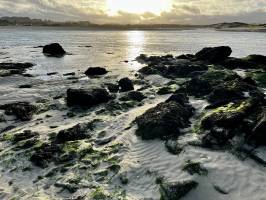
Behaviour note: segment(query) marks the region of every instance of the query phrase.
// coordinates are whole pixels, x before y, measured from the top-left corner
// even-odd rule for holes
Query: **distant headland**
[[[32,19],[28,17],[0,17],[0,26],[35,26],[58,27],[70,27],[79,28],[102,29],[106,29],[139,30],[159,30],[164,29],[175,30],[184,29],[207,28],[211,28],[222,31],[255,31],[266,32],[266,23],[262,24],[251,24],[239,22],[221,23],[206,25],[201,25],[179,24],[99,24],[93,23],[89,21],[72,21],[58,22],[50,20],[36,19]]]

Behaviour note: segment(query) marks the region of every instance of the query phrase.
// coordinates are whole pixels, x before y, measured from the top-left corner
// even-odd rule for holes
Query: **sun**
[[[164,11],[168,11],[171,9],[172,5],[171,0],[106,0],[106,4],[107,10],[109,15],[115,15],[120,11],[135,14],[142,14],[148,12],[158,15],[162,13]]]

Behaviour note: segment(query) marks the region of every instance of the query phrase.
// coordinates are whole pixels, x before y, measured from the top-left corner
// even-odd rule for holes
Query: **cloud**
[[[38,18],[49,19],[57,21],[76,20],[87,20],[96,23],[160,23],[201,24],[217,23],[227,21],[238,21],[249,22],[266,23],[266,0],[172,0],[172,10],[165,12],[163,12],[159,15],[147,12],[142,14],[134,14],[121,11],[114,16],[109,16],[105,5],[105,0],[24,0],[0,0],[0,16],[28,16],[34,18]]]

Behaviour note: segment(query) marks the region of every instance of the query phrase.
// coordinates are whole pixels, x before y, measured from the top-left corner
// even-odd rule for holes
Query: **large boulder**
[[[48,56],[55,57],[61,57],[65,55],[66,53],[66,52],[63,48],[59,43],[54,43],[46,45],[43,48],[43,53]]]
[[[200,60],[208,61],[212,63],[216,63],[222,61],[226,59],[231,55],[232,51],[232,49],[230,47],[226,46],[221,46],[219,47],[210,47],[204,48],[200,51],[195,54],[196,58]]]
[[[185,99],[180,98],[177,96],[170,99],[165,102],[159,104],[155,107],[148,110],[142,115],[136,118],[136,122],[138,127],[136,134],[140,136],[144,139],[153,139],[157,138],[164,139],[170,137],[178,137],[180,134],[180,129],[187,127],[190,123],[189,119],[193,113],[193,108],[186,102],[184,102]]]
[[[112,98],[106,89],[96,88],[94,89],[68,89],[67,92],[67,98],[66,98],[68,107],[69,106],[77,106],[90,107],[98,105],[102,103],[105,103],[112,99]]]
[[[0,109],[3,109],[7,115],[14,115],[19,119],[23,121],[26,121],[31,120],[34,114],[35,113],[36,113],[38,109],[37,106],[33,105],[28,102],[15,102],[17,103],[7,104],[0,106]]]
[[[119,80],[118,83],[120,87],[120,91],[122,92],[126,92],[129,91],[134,90],[134,85],[132,81],[133,80],[131,80],[128,78],[123,78]]]
[[[99,67],[91,67],[87,69],[85,73],[87,76],[94,76],[107,74],[108,72],[105,68]]]

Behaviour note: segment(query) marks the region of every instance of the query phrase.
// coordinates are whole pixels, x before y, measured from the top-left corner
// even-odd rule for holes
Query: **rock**
[[[139,101],[140,102],[146,98],[147,98],[144,94],[138,91],[130,91],[127,95],[127,96],[130,100]]]
[[[9,76],[17,74],[22,74],[26,72],[26,70],[34,66],[34,64],[30,63],[0,63],[0,76],[4,77],[5,76]]]
[[[193,189],[195,189],[198,185],[198,183],[192,180],[188,180],[188,181],[179,182],[175,183],[165,183],[161,184],[160,189],[161,196],[161,200],[178,200],[185,196],[188,193]]]
[[[91,67],[87,69],[85,73],[87,76],[95,76],[107,74],[108,72],[105,68],[99,67]]]
[[[8,104],[0,106],[0,109],[3,109],[7,115],[14,115],[19,119],[23,121],[27,121],[32,119],[34,113],[36,113],[38,109],[37,106],[33,105],[28,102],[18,102],[16,103]]]
[[[239,68],[241,69],[256,68],[256,65],[253,65],[255,64],[244,59],[239,58],[235,58],[231,57],[229,58],[228,58],[220,63],[222,66],[228,69],[234,69]]]
[[[232,53],[232,49],[230,47],[226,46],[222,46],[218,47],[210,47],[204,48],[200,51],[195,54],[196,58],[200,60],[203,60],[208,61],[212,63],[216,63],[224,60],[228,58],[231,54]]]
[[[170,65],[167,70],[167,76],[180,77],[188,77],[192,75],[193,73],[198,72],[206,71],[208,70],[208,66],[204,65],[199,65],[190,63],[186,63],[184,64],[174,65]]]
[[[63,57],[66,53],[66,52],[62,47],[60,44],[56,43],[52,43],[52,44],[45,45],[43,48],[43,53],[48,56],[55,57]]]
[[[47,73],[47,76],[57,75],[59,73],[57,72],[49,72],[51,73]]]
[[[74,72],[71,72],[63,74],[63,76],[75,76],[76,73]]]
[[[257,144],[259,144],[266,145],[266,113],[263,113],[258,122],[252,131],[252,139],[254,139]]]
[[[201,127],[205,129],[210,129],[214,127],[232,128],[238,126],[241,122],[242,124],[243,120],[250,110],[252,109],[253,105],[251,101],[250,100],[246,100],[238,103],[230,103],[226,106],[220,107],[206,114],[201,121]]]
[[[254,55],[250,55],[244,58],[243,59],[250,62],[254,63],[254,64],[266,66],[266,56],[253,54]]]
[[[58,143],[63,143],[69,141],[81,140],[89,137],[88,130],[92,130],[93,128],[91,124],[78,124],[70,128],[65,130],[61,130],[57,135],[55,141]]]
[[[90,107],[98,105],[102,103],[106,103],[112,99],[112,98],[108,92],[107,91],[107,90],[99,88],[94,88],[96,89],[68,89],[67,92],[67,98],[66,98],[68,107],[69,106],[79,106]]]
[[[129,91],[134,90],[134,86],[132,81],[128,78],[123,78],[118,81],[118,82],[120,89],[121,92],[125,92]]]
[[[138,127],[136,134],[144,139],[153,139],[157,138],[164,139],[170,137],[178,137],[180,134],[180,129],[186,127],[190,124],[189,119],[193,113],[193,108],[189,105],[183,106],[178,103],[174,101],[170,101],[168,102],[164,102],[159,104],[155,107],[150,109],[140,116],[136,118],[136,122]]]
[[[194,58],[195,56],[191,54],[183,54],[178,56],[175,58],[180,59],[188,59],[189,60]]]
[[[32,85],[28,84],[24,84],[26,85],[20,85],[19,88],[24,89],[28,88],[32,88]]]
[[[182,170],[186,171],[191,175],[197,174],[200,175],[206,175],[208,174],[208,170],[205,168],[201,166],[200,162],[194,162],[190,160],[188,160],[183,167]]]
[[[60,150],[60,148],[56,145],[52,143],[51,144],[45,143],[40,146],[36,148],[34,154],[30,157],[30,161],[37,166],[42,168],[46,168],[48,165],[48,163],[52,161],[55,157],[56,153],[58,153]]]
[[[40,136],[38,135],[40,134],[36,132],[32,132],[31,130],[25,130],[24,132],[15,134],[12,137],[11,135],[11,140],[13,144],[15,144],[21,141],[30,139],[36,137]]]
[[[177,140],[168,140],[165,142],[165,146],[168,152],[174,155],[178,155],[179,154],[183,151],[183,146],[179,144],[178,144]]]
[[[119,90],[119,85],[118,84],[108,83],[107,86],[108,90],[112,93],[117,93]]]

